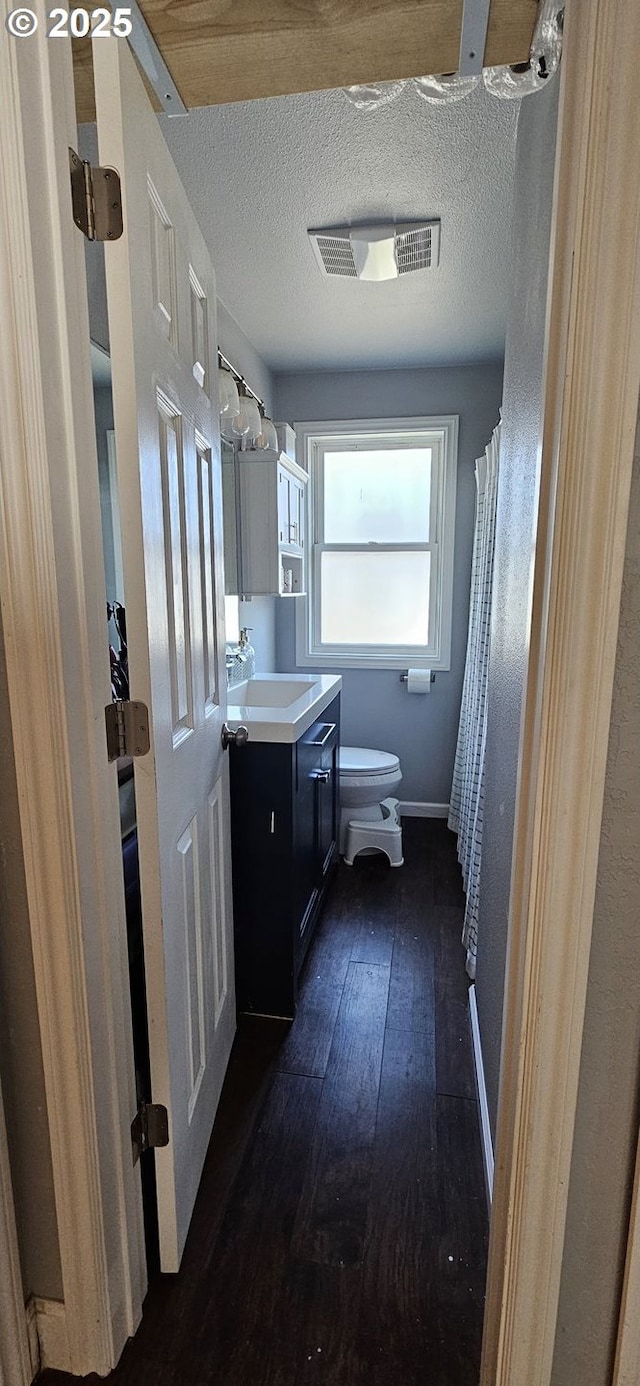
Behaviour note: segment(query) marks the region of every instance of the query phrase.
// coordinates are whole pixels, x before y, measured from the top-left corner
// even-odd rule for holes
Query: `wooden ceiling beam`
[[[458,64],[463,0],[140,0],[140,7],[187,108],[413,76],[456,71]],[[514,64],[527,61],[537,13],[537,0],[492,0],[485,53],[485,65]],[[80,120],[94,119],[90,46],[83,40],[74,43],[78,116]]]

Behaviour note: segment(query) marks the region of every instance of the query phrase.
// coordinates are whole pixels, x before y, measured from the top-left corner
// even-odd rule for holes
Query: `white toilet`
[[[401,822],[397,811],[398,801],[394,796],[402,778],[399,757],[391,753],[360,747],[341,746],[338,755],[340,798],[340,832],[339,849],[347,865],[352,865],[357,854],[378,851],[386,853],[392,866],[403,865]]]

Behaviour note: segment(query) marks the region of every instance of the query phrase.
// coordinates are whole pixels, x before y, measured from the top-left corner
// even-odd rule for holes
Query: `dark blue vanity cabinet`
[[[322,908],[337,857],[338,821],[338,782],[337,761],[340,721],[339,694],[295,744],[255,743],[230,748],[234,926],[237,1010],[290,1018],[294,1016],[300,970]]]

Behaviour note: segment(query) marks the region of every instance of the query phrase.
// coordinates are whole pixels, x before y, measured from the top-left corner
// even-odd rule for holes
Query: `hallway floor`
[[[439,820],[404,819],[405,866],[394,872],[381,857],[361,858],[352,869],[341,865],[305,969],[298,1015],[291,1030],[281,1022],[245,1018],[240,1023],[180,1275],[152,1279],[140,1330],[108,1380],[114,1386],[431,1386],[476,1386],[479,1370],[488,1225],[460,931],[464,904],[453,836]],[[39,1386],[63,1386],[79,1379],[45,1371]]]

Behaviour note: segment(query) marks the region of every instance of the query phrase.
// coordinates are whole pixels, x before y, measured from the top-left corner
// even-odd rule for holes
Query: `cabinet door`
[[[240,567],[240,552],[237,516],[237,479],[235,449],[223,440],[221,445],[222,463],[223,527],[224,543],[224,578],[226,595],[238,595],[242,590]]]
[[[296,955],[300,963],[308,942],[307,934],[317,903],[319,882],[317,869],[316,828],[316,788],[315,774],[318,764],[317,749],[312,743],[313,727],[297,744],[294,863],[295,881],[295,915]]]
[[[289,475],[284,467],[278,465],[278,524],[279,544],[288,545],[290,541],[290,480]]]
[[[289,483],[289,525],[290,543],[302,549],[304,541],[304,509],[305,489],[303,483],[291,476]]]
[[[304,532],[304,484],[289,473],[285,466],[278,465],[278,529],[280,545],[287,548],[302,548]]]
[[[297,888],[296,930],[297,940],[296,948],[297,966],[301,965],[312,935],[329,872],[337,851],[337,786],[336,771],[339,734],[339,700],[335,699],[318,722],[303,735],[296,747],[296,836],[294,846]]]
[[[320,890],[335,856],[337,837],[337,747],[334,741],[330,749],[323,754],[320,766],[314,773],[316,794],[315,815],[316,830],[315,835],[315,848],[316,870]]]

